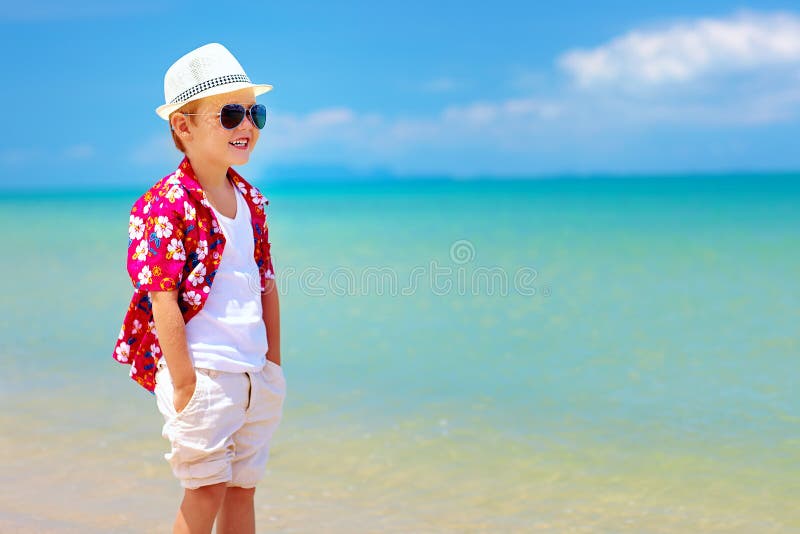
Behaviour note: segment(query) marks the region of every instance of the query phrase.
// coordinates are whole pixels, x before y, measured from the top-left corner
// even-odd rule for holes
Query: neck
[[[206,161],[201,157],[194,155],[190,159],[191,167],[196,179],[204,190],[212,190],[227,186],[227,174],[228,166]]]

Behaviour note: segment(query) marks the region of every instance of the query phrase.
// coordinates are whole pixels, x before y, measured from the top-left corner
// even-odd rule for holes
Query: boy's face
[[[207,162],[226,167],[246,164],[253,149],[259,138],[260,131],[247,116],[235,129],[227,130],[222,127],[218,113],[225,104],[241,104],[248,110],[256,101],[252,87],[233,92],[211,96],[201,99],[195,113],[202,114],[193,117],[194,123],[190,122],[188,117],[181,117],[188,124],[180,126],[188,129],[191,135],[187,138],[183,137],[187,155],[192,159],[200,159]],[[242,147],[235,146],[231,143],[238,140],[245,140],[246,144]]]

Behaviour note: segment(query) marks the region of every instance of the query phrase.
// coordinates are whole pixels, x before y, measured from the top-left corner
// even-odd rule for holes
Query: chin
[[[243,165],[248,163],[250,157],[250,153],[248,152],[243,154],[237,154],[231,157],[229,161],[230,161],[230,166],[234,166]]]

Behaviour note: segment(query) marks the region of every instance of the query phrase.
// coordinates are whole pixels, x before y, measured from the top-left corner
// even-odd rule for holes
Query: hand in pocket
[[[175,409],[176,413],[180,413],[188,404],[193,396],[197,388],[197,379],[192,383],[180,388],[174,388],[173,393],[173,406]]]

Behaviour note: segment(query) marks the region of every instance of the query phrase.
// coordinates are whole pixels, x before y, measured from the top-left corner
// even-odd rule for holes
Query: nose
[[[251,116],[249,108],[245,111],[245,116],[241,123],[238,125],[237,130],[242,129],[251,132],[257,129]]]
[[[247,116],[236,128],[236,131],[245,131],[249,132],[253,130],[254,126]]]

